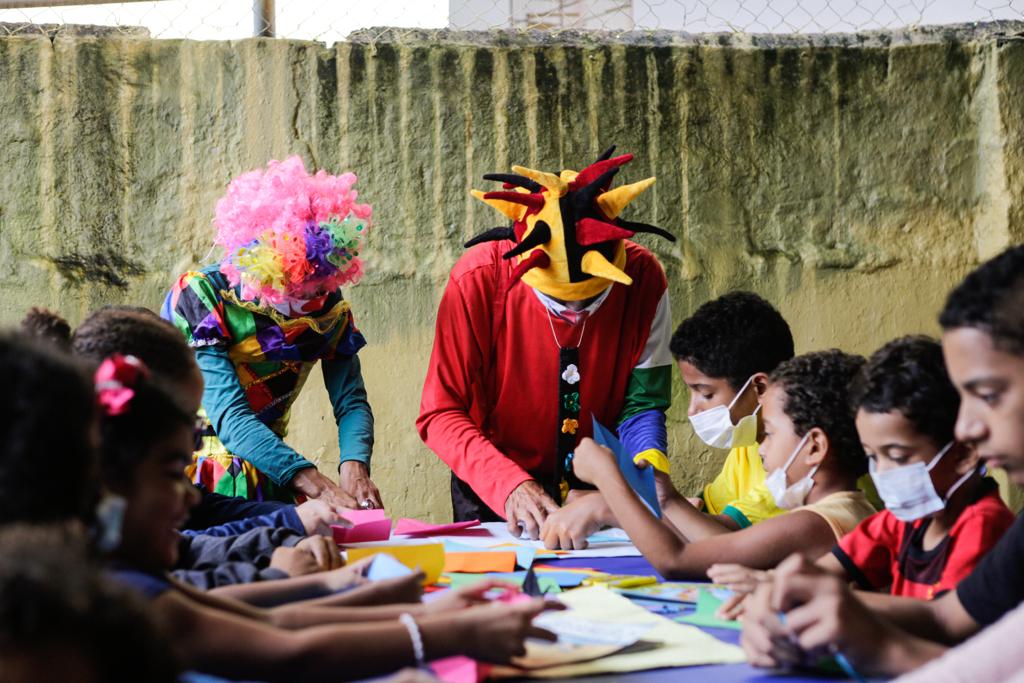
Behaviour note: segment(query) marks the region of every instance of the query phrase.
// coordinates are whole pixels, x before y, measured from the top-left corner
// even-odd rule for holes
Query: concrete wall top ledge
[[[445,44],[503,47],[522,47],[568,45],[587,47],[615,43],[647,47],[694,46],[749,48],[855,47],[885,47],[922,44],[984,42],[990,40],[1024,38],[1024,21],[998,21],[997,22],[911,27],[893,30],[868,31],[853,33],[814,34],[692,33],[659,30],[622,32],[569,30],[554,32],[530,30],[459,31],[447,29],[411,29],[384,27],[363,29],[349,34],[347,43]]]

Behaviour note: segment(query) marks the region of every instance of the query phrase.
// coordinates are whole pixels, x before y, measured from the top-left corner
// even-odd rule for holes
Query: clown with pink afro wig
[[[180,330],[194,350],[206,384],[201,403],[208,419],[187,475],[211,492],[254,499],[292,501],[299,495],[346,507],[381,507],[380,495],[368,476],[373,440],[373,416],[366,398],[357,351],[367,342],[355,325],[349,302],[342,297],[341,287],[358,281],[362,273],[361,253],[371,217],[370,205],[357,203],[354,174],[331,175],[322,170],[310,174],[298,155],[282,161],[270,161],[266,168],[244,173],[233,179],[215,208],[216,244],[223,251],[219,262],[181,276],[170,291],[160,314]],[[290,410],[314,364],[319,362],[338,425],[340,457],[338,484],[284,442]]]
[[[231,182],[225,195],[216,205],[215,222],[217,229],[215,244],[223,249],[221,270],[233,286],[240,286],[243,299],[270,304],[282,304],[289,300],[306,300],[323,295],[345,284],[357,282],[363,272],[359,253],[368,228],[372,210],[369,205],[356,203],[355,174],[328,175],[323,169],[309,175],[299,155],[281,161],[271,161],[265,170],[257,170],[242,174]]]

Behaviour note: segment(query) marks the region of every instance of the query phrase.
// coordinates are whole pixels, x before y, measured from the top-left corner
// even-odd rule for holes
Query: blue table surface
[[[747,664],[667,668],[624,674],[597,675],[576,679],[566,679],[592,682],[603,681],[614,681],[626,683],[710,682],[719,683],[762,682],[783,683],[807,683],[821,681],[849,680],[844,678],[810,672],[776,672],[755,668]],[[644,557],[621,557],[617,558],[587,558],[552,560],[539,560],[538,564],[562,568],[589,568],[613,574],[652,575],[662,578]],[[725,642],[738,645],[740,635],[739,631],[727,629],[701,628],[707,633]]]

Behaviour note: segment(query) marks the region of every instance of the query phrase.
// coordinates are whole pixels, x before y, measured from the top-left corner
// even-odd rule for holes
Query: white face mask
[[[756,443],[757,431],[757,414],[761,406],[759,404],[752,414],[744,417],[735,425],[732,424],[730,412],[735,403],[750,385],[753,378],[751,376],[727,406],[721,405],[699,412],[689,418],[692,428],[701,440],[709,446],[722,449],[751,446]]]
[[[943,510],[953,494],[974,474],[974,470],[969,471],[954,483],[946,493],[945,498],[939,496],[932,481],[930,472],[955,443],[951,441],[935,455],[927,465],[921,462],[917,462],[883,471],[877,471],[877,466],[874,459],[869,459],[869,471],[876,488],[886,507],[898,520],[909,523]]]
[[[126,501],[123,497],[112,494],[105,494],[98,504],[95,513],[95,524],[94,531],[96,548],[103,553],[113,552],[121,543],[124,516],[126,508]]]
[[[810,435],[809,431],[799,443],[786,462],[784,466],[773,471],[765,478],[765,484],[772,496],[777,506],[781,509],[790,510],[804,505],[808,494],[814,485],[813,477],[818,468],[818,464],[814,466],[805,477],[792,485],[787,487],[786,473],[808,440]]]

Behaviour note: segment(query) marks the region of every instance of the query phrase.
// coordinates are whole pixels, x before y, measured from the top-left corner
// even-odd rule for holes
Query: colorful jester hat
[[[215,220],[217,231],[215,243],[224,250],[220,269],[233,286],[241,285],[242,298],[265,305],[277,305],[316,298],[361,278],[362,268],[359,253],[368,228],[372,210],[369,205],[356,203],[357,193],[352,189],[357,179],[353,172],[335,176],[321,170],[310,176],[298,155],[282,161],[270,161],[266,169],[245,173],[232,180],[225,195],[216,205]]]
[[[474,190],[472,194],[513,220],[512,226],[492,228],[467,242],[465,247],[488,241],[511,240],[518,244],[503,255],[505,259],[517,259],[509,285],[520,279],[533,288],[560,300],[579,301],[598,295],[614,281],[629,286],[633,281],[624,271],[626,256],[623,240],[637,233],[653,233],[674,242],[675,238],[668,232],[655,226],[623,220],[619,217],[622,209],[655,182],[652,178],[610,189],[611,181],[622,165],[632,160],[630,153],[612,158],[613,146],[580,172],[563,170],[559,176],[513,165],[513,174],[486,174],[483,179],[503,182],[503,191],[483,192]]]

